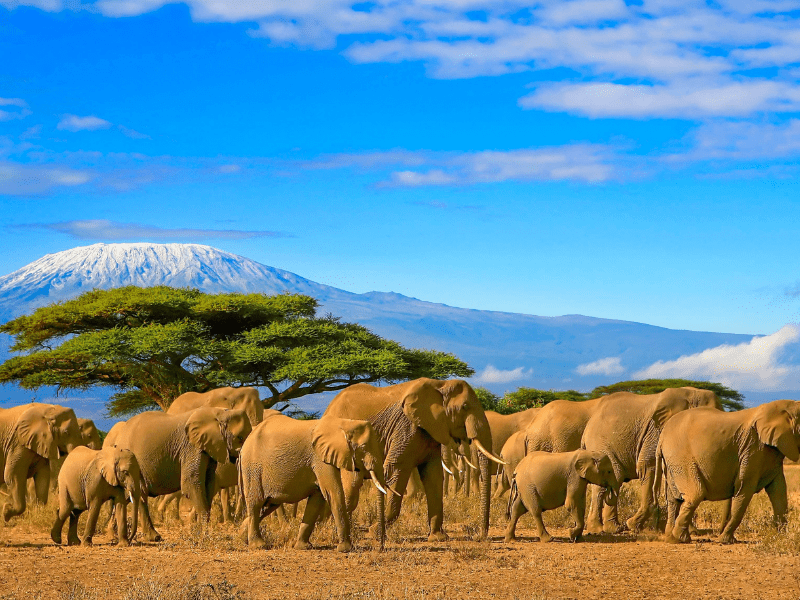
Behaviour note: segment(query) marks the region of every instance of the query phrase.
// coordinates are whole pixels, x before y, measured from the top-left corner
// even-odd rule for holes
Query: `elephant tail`
[[[519,496],[518,487],[517,482],[515,474],[512,478],[511,485],[507,507],[506,514],[507,520],[511,520],[512,509],[514,504]]]

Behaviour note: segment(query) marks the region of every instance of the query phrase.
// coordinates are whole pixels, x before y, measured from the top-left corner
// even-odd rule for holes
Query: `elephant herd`
[[[162,495],[165,501],[188,497],[199,520],[207,522],[213,496],[234,492],[243,513],[241,532],[251,546],[264,547],[260,524],[264,517],[285,505],[307,500],[295,547],[305,550],[321,513],[329,510],[337,529],[339,551],[351,550],[351,516],[367,478],[379,490],[372,534],[383,544],[385,528],[397,518],[412,475],[426,497],[429,541],[447,539],[443,529],[445,474],[458,476],[460,465],[470,465],[465,485],[477,484],[480,509],[478,539],[488,538],[492,474],[497,474],[496,498],[510,491],[505,541],[512,541],[519,516],[531,511],[541,541],[550,540],[540,513],[565,505],[575,522],[569,537],[577,541],[586,530],[611,532],[655,526],[657,501],[663,489],[667,503],[666,542],[687,542],[694,512],[702,500],[729,500],[719,541],[730,543],[753,494],[765,488],[772,505],[776,526],[785,525],[788,507],[783,459],[800,459],[800,402],[781,400],[733,413],[724,412],[714,392],[685,387],[646,396],[622,392],[583,402],[557,401],[510,416],[484,410],[467,381],[422,379],[385,387],[356,384],[337,394],[320,419],[301,421],[264,408],[253,388],[220,388],[204,394],[188,393],[176,399],[167,411],[144,412],[114,426],[101,445],[67,407],[36,403],[0,410],[0,473],[8,490],[1,509],[5,520],[25,512],[27,480],[38,502],[46,502],[52,463],[65,456],[58,475],[58,510],[50,537],[60,545],[63,525],[70,519],[67,543],[91,544],[101,506],[110,501],[113,516],[108,529],[121,546],[129,544],[136,534],[141,513],[140,539],[158,542],[147,499]],[[617,501],[621,484],[636,479],[641,481],[638,511],[623,524],[618,520]],[[78,515],[90,511],[82,537],[77,534]],[[589,514],[585,516],[587,487],[592,486]],[[132,521],[128,527],[127,502],[132,503]],[[222,498],[223,513],[229,509],[228,497]]]

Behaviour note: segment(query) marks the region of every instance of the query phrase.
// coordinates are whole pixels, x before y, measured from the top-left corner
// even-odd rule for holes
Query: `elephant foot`
[[[575,528],[570,530],[569,535],[571,542],[575,542],[579,541],[583,539],[583,528]]]
[[[628,519],[625,524],[625,528],[633,532],[639,532],[643,527],[644,520],[641,519],[635,516]],[[620,529],[621,532],[624,529]]]
[[[612,521],[608,521],[603,526],[603,531],[606,533],[616,534],[621,533],[626,530],[627,527],[623,525]]]
[[[428,537],[428,542],[440,542],[447,541],[448,537],[446,533],[440,530],[436,532],[431,532]]]
[[[345,542],[340,542],[337,546],[337,551],[340,552],[344,553],[349,552],[352,550],[352,543],[348,541],[343,541]]]
[[[598,521],[589,521],[584,529],[588,532],[586,533],[598,534],[603,532],[603,524]]]
[[[153,530],[149,530],[142,534],[142,539],[147,542],[161,542],[163,538],[157,531]]]
[[[8,503],[4,504],[2,510],[4,522],[8,522],[10,519],[12,515],[11,514],[11,507]]]
[[[516,537],[514,533],[507,533],[504,538],[504,542],[507,543],[511,543],[516,541]]]
[[[248,541],[248,545],[255,549],[264,549],[267,545],[265,541],[262,537],[258,536],[254,536],[253,538]],[[297,544],[294,545],[297,547]]]
[[[728,545],[733,544],[737,541],[732,533],[722,533],[716,538],[716,542],[722,544]]]
[[[81,545],[81,540],[77,537],[68,537],[67,544],[69,546]]]
[[[62,536],[61,529],[54,526],[51,530],[50,536],[53,542],[58,545],[61,545],[62,541]]]
[[[130,546],[130,542],[126,539],[123,538],[117,542],[116,546],[119,548],[129,547]]]
[[[294,544],[294,548],[298,550],[309,550],[313,547],[310,543],[310,542],[299,540]]]
[[[698,530],[694,524],[690,524],[688,528],[688,531],[690,535],[696,536],[700,535],[700,531]]]
[[[80,540],[80,545],[84,547],[91,547],[93,546],[93,542],[91,538],[87,538]]]
[[[549,533],[545,532],[539,535],[539,541],[543,543],[548,543],[552,541],[552,537]]]

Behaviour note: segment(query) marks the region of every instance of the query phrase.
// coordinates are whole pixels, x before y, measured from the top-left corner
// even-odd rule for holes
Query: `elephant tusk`
[[[133,500],[132,492],[129,491],[128,494],[129,499],[132,504],[134,503],[134,498]]]
[[[403,494],[400,493],[387,483],[387,488],[393,493],[399,497],[403,498]]]
[[[469,459],[464,455],[460,455],[462,456],[462,460],[470,467],[475,470],[478,470],[478,467],[477,467],[469,461]]]
[[[477,438],[473,440],[473,441],[480,452],[486,456],[489,459],[499,464],[508,465],[509,463],[495,456],[490,452],[486,450]]]
[[[377,478],[372,470],[371,472],[370,470],[371,479],[373,483],[378,490],[386,496],[388,492],[378,483]]]
[[[452,471],[448,468],[446,464],[442,460],[442,465],[444,469],[448,474],[453,475],[454,475]]]

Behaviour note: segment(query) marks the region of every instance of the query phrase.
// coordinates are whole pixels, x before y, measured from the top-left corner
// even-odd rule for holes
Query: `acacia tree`
[[[313,393],[336,391],[359,382],[394,382],[420,377],[471,376],[474,370],[451,354],[427,350],[412,350],[378,336],[358,324],[343,323],[331,315],[316,317],[317,301],[309,296],[288,294],[206,294],[194,289],[128,287],[107,290],[94,290],[69,301],[52,304],[0,326],[0,331],[15,336],[12,351],[19,354],[0,365],[0,383],[16,383],[29,390],[52,385],[60,390],[107,386],[116,389],[107,406],[109,416],[120,416],[160,407],[165,410],[178,395],[190,391],[204,392],[222,385],[266,387],[271,395],[261,400],[266,408]]]

